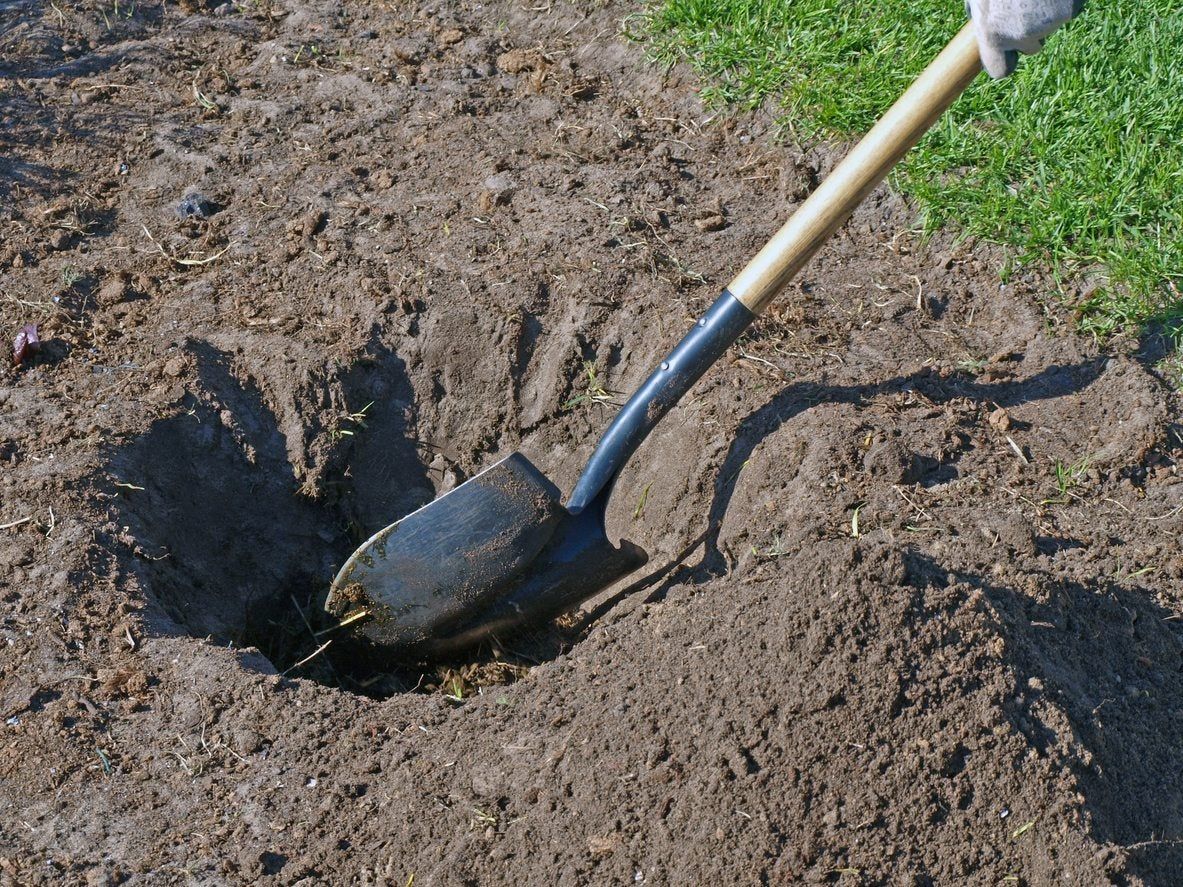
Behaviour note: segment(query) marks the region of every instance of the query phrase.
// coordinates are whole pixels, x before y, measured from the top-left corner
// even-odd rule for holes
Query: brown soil
[[[0,628],[0,879],[5,883],[364,883],[407,884],[972,883],[1179,884],[1183,879],[1183,663],[1179,401],[1152,371],[1157,339],[1100,349],[1076,336],[1038,273],[999,286],[1003,257],[984,245],[918,242],[908,206],[881,189],[764,321],[668,416],[620,479],[609,524],[652,554],[646,572],[589,604],[584,618],[456,664],[382,674],[334,647],[298,666],[321,643],[314,602],[356,541],[517,448],[568,491],[612,409],[590,396],[586,362],[612,393],[633,388],[832,163],[831,151],[778,144],[762,116],[710,116],[685,71],[655,71],[617,32],[630,6],[285,3],[211,7],[18,2],[0,5],[0,320],[6,338],[37,321],[45,344],[31,364],[0,378]]]

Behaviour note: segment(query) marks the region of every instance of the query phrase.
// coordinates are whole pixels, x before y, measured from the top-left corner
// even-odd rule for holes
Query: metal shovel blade
[[[368,616],[357,631],[375,654],[394,657],[432,647],[438,652],[441,641],[460,633],[471,642],[489,634],[478,614],[487,612],[500,630],[510,624],[501,605],[523,584],[538,590],[538,577],[532,575],[539,557],[553,540],[560,525],[568,524],[559,541],[565,553],[575,548],[594,560],[617,551],[607,540],[602,522],[580,518],[575,540],[571,533],[575,519],[560,503],[560,491],[521,454],[515,453],[368,539],[347,561],[332,583],[325,609],[342,619],[364,610]],[[597,563],[574,563],[562,556],[558,567],[580,583],[580,575],[602,581],[605,571]],[[530,614],[546,609],[546,598],[571,598],[559,576],[541,581],[551,594],[531,598]],[[628,570],[635,569],[635,557],[629,557]]]
[[[602,510],[592,509],[576,515],[564,511],[548,542],[520,574],[507,582],[485,607],[435,633],[420,648],[425,655],[435,657],[451,655],[491,637],[506,637],[522,627],[541,624],[571,610],[642,566],[649,559],[645,551],[627,540],[622,540],[617,548],[606,536]]]

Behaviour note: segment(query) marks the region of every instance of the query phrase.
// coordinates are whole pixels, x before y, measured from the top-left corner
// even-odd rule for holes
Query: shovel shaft
[[[735,279],[700,320],[622,408],[603,435],[565,507],[575,515],[595,505],[604,509],[614,478],[655,425],[781,291],[909,149],[913,147],[982,69],[973,25],[968,23]]]
[[[754,313],[760,314],[898,162],[915,145],[982,69],[976,37],[971,22],[958,34],[751,261],[728,286],[729,291]]]
[[[657,423],[754,320],[755,315],[728,292],[724,292],[668,356],[633,395],[616,416],[600,440],[565,507],[572,513],[577,515],[597,499],[602,507],[606,503],[606,495],[616,474]]]

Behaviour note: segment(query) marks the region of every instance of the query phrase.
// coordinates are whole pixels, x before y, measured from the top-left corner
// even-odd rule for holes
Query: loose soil
[[[6,339],[37,321],[44,344],[32,363],[0,377],[0,632],[0,879],[5,883],[774,884],[1175,884],[1183,882],[1182,481],[1178,398],[1152,371],[1165,346],[1153,335],[1101,349],[1071,332],[1071,318],[1035,271],[999,281],[1007,259],[986,244],[919,241],[908,205],[881,188],[769,314],[661,425],[623,473],[610,507],[610,530],[648,549],[650,566],[561,624],[491,646],[460,662],[378,671],[327,626],[316,605],[335,569],[359,540],[516,449],[568,491],[617,401],[637,384],[834,161],[834,150],[785,145],[762,116],[704,111],[687,72],[656,70],[618,32],[632,5],[268,2],[231,6],[17,2],[0,5],[0,318]]]

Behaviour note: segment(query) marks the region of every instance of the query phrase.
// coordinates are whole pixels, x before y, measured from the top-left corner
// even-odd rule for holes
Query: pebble
[[[719,231],[726,227],[726,222],[724,216],[720,214],[713,214],[695,220],[694,224],[697,229],[702,232],[712,232]]]
[[[497,57],[497,66],[501,71],[511,74],[518,74],[528,71],[536,71],[544,64],[540,54],[535,50],[513,49],[503,53]]]
[[[218,207],[211,201],[199,192],[191,192],[183,197],[177,205],[176,212],[177,216],[183,219],[192,218],[207,219],[218,211]]]
[[[112,306],[121,302],[127,297],[129,286],[129,281],[126,275],[116,274],[104,282],[97,295],[97,300],[100,305],[106,307]]]

